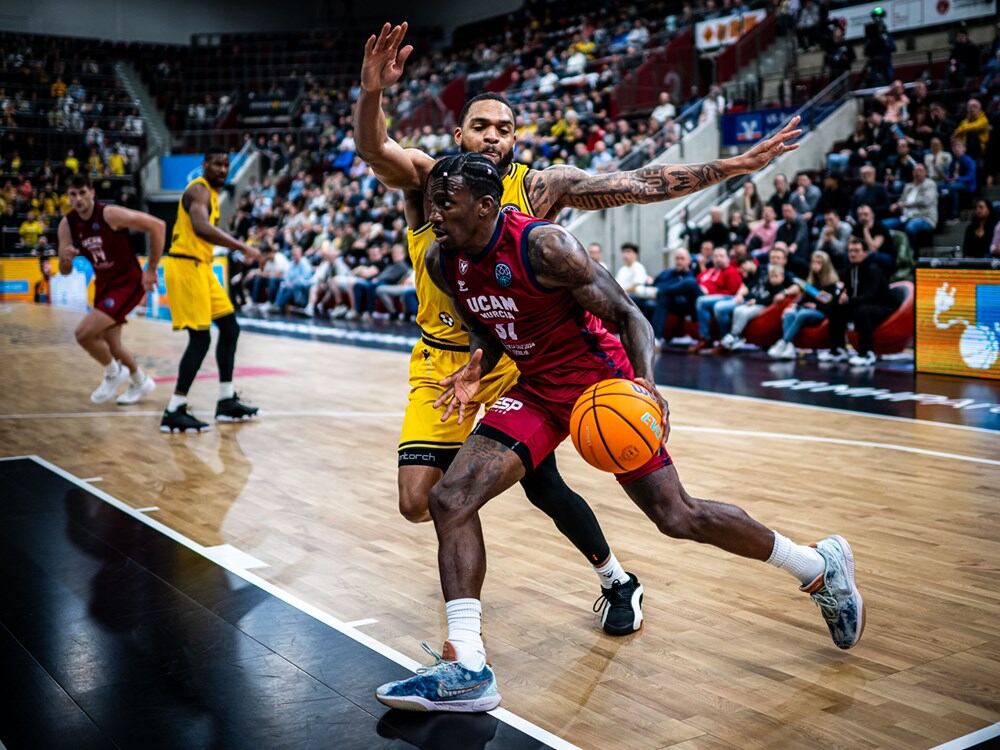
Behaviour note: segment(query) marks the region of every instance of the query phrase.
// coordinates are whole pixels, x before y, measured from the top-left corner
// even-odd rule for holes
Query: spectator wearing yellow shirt
[[[79,161],[76,157],[73,149],[68,149],[66,158],[63,164],[74,174],[78,174],[80,166]]]
[[[57,77],[56,81],[51,84],[50,91],[51,97],[57,99],[66,95],[67,90],[67,86],[60,77]]]
[[[970,143],[969,136],[975,136],[978,140],[978,155],[985,155],[989,138],[989,123],[979,101],[973,98],[967,102],[967,117],[960,122],[954,132],[953,137],[962,139],[973,156],[976,156],[976,144]]]
[[[120,150],[116,149],[108,155],[108,165],[113,176],[124,176],[126,173],[126,160],[124,155]]]
[[[88,172],[92,177],[102,175],[104,165],[101,157],[96,148],[91,148],[89,156],[87,160],[87,166]]]
[[[73,209],[71,201],[67,193],[64,193],[58,197],[59,205],[59,210],[61,214],[65,216]]]
[[[39,236],[44,233],[44,225],[39,221],[35,211],[31,211],[24,222],[20,225],[19,232],[22,244],[34,248],[38,243]]]

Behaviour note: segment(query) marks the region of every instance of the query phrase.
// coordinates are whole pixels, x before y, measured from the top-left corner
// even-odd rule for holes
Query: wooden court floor
[[[584,748],[927,748],[1000,721],[1000,440],[995,433],[667,389],[672,412],[671,450],[691,494],[737,502],[757,518],[801,542],[840,532],[852,542],[869,613],[865,639],[850,653],[834,648],[816,609],[784,573],[701,546],[665,539],[628,501],[612,478],[586,466],[568,443],[560,449],[559,462],[569,483],[591,502],[617,555],[646,585],[646,627],[634,636],[616,640],[600,632],[590,608],[597,593],[596,578],[568,542],[514,489],[489,504],[482,515],[489,554],[483,630],[507,709]],[[237,387],[264,412],[259,423],[221,427],[201,436],[163,436],[156,427],[173,383],[164,381],[150,400],[133,407],[93,406],[88,397],[102,373],[72,340],[78,313],[17,304],[0,309],[0,364],[4,394],[0,412],[0,455],[38,454],[136,508],[157,507],[152,516],[203,545],[230,544],[267,564],[253,572],[344,621],[375,619],[363,632],[418,660],[420,639],[438,645],[445,634],[432,526],[411,526],[396,513],[395,447],[406,396],[407,354],[250,334],[239,340]],[[124,336],[151,374],[170,379],[187,339],[161,322],[130,321]],[[197,380],[191,395],[196,414],[211,417],[217,381]]]

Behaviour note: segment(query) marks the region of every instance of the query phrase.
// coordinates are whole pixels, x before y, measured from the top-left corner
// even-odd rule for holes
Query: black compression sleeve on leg
[[[178,377],[175,391],[179,394],[186,395],[192,384],[210,347],[211,336],[208,330],[201,331],[188,329],[189,341],[180,362]]]
[[[593,566],[606,560],[610,554],[610,549],[603,532],[592,510],[585,500],[567,485],[558,471],[554,454],[550,454],[530,473],[521,480],[521,484],[530,502],[549,516],[562,534],[568,538]]]
[[[229,314],[215,320],[219,333],[216,349],[216,357],[220,382],[225,383],[232,382],[237,342],[240,330],[234,314]]]

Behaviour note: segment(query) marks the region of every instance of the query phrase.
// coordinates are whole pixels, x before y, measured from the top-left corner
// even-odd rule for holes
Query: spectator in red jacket
[[[691,346],[690,351],[697,352],[712,343],[711,336],[711,322],[717,304],[726,302],[738,294],[743,287],[742,275],[737,267],[731,264],[727,251],[723,246],[713,251],[713,266],[699,274],[697,278],[698,293],[696,303],[696,311],[699,328],[700,340]]]

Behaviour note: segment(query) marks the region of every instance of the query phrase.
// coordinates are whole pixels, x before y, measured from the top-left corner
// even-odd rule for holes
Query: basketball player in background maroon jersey
[[[73,208],[61,221],[58,228],[59,268],[61,274],[71,273],[73,257],[81,254],[91,262],[95,272],[95,292],[93,308],[78,325],[75,332],[77,342],[105,368],[104,379],[91,395],[91,402],[103,403],[112,399],[127,381],[128,389],[117,398],[117,404],[133,404],[155,389],[155,383],[137,364],[134,357],[122,344],[121,333],[127,314],[142,301],[146,291],[155,292],[157,283],[157,267],[164,248],[165,223],[156,217],[119,206],[95,202],[93,189],[88,177],[78,175],[71,178],[67,193]],[[145,232],[150,238],[148,264],[144,272],[131,248],[129,230]]]

